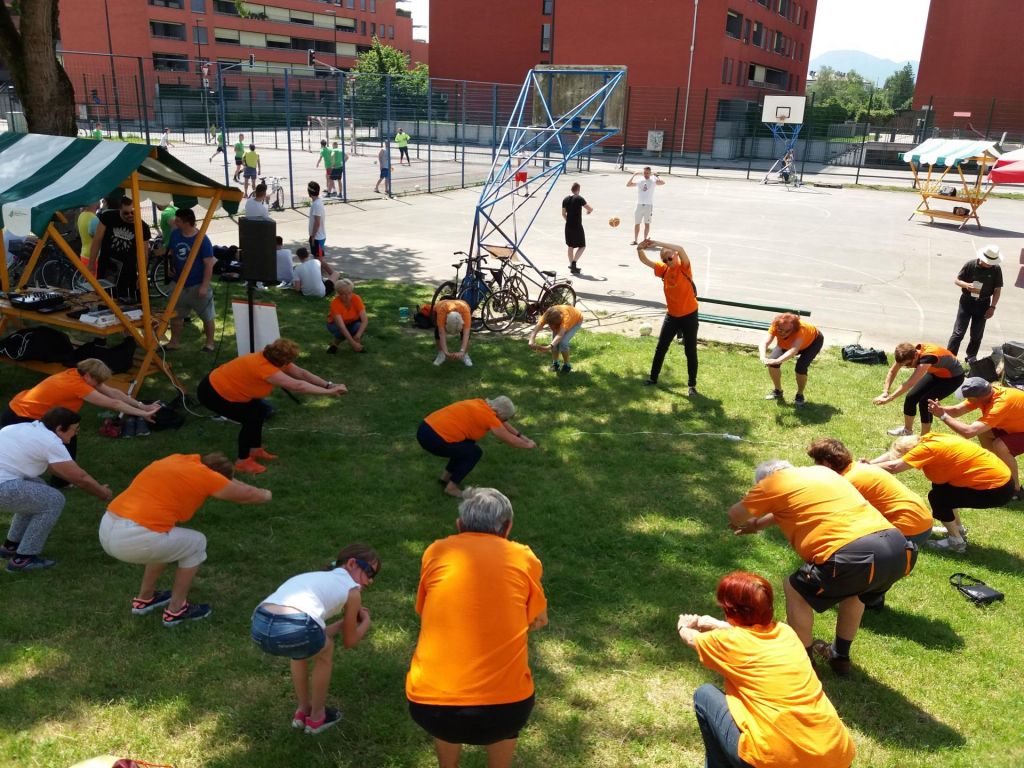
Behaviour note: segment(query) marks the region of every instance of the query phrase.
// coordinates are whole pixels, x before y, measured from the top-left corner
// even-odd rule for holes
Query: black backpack
[[[842,359],[849,362],[868,364],[888,364],[886,352],[872,348],[865,348],[858,344],[851,344],[843,347],[841,351]]]

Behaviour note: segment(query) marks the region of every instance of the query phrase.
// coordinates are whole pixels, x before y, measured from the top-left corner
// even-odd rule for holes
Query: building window
[[[392,25],[388,25],[388,39],[393,40],[395,37],[394,26]]]
[[[376,23],[371,22],[370,25],[370,36],[374,38],[377,34]]]
[[[779,6],[778,11],[779,15],[783,16],[788,18],[790,10],[790,0],[779,0]]]
[[[183,41],[187,40],[187,36],[184,24],[173,23],[157,21],[150,21],[151,37],[165,38],[179,40]]]
[[[369,9],[371,13],[376,13],[376,0],[369,0]]]
[[[774,45],[774,52],[781,54],[785,52],[786,44],[786,39],[784,35],[776,30],[775,34]]]
[[[185,72],[189,72],[190,68],[188,56],[183,54],[153,53],[153,63],[155,71]]]
[[[541,52],[551,52],[551,34],[552,26],[549,22],[542,25],[541,38]]]
[[[190,0],[190,6],[191,12],[196,13],[206,13],[206,0]]]
[[[217,13],[235,16],[239,16],[238,8],[232,0],[213,0],[213,7],[215,12]]]
[[[542,0],[542,14],[549,16],[553,14],[553,8],[554,0]]]
[[[360,0],[360,10],[362,11],[366,11],[367,9],[367,0]]]
[[[787,90],[789,91],[793,91],[794,89],[794,78],[792,74],[789,74],[788,79],[788,85]]]
[[[743,19],[742,15],[735,11],[729,10],[727,14],[725,29],[727,36],[739,39],[742,34]]]
[[[184,0],[150,0],[148,5],[173,9],[183,9],[184,5]]]
[[[764,40],[764,28],[762,22],[754,22],[751,40],[752,44],[758,47],[762,47]]]
[[[217,43],[237,45],[240,45],[239,32],[236,30],[217,28],[215,30],[214,38]]]
[[[788,74],[784,71],[768,67],[751,62],[748,66],[748,85],[750,86],[778,90],[785,90],[788,82]]]
[[[193,41],[198,44],[203,45],[208,44],[208,30],[204,27],[197,25],[193,27]]]
[[[355,7],[355,0],[345,0],[345,7],[349,9],[354,9]]]
[[[743,34],[742,38],[745,43],[749,41],[750,37],[751,23],[749,19],[744,19],[744,25]]]
[[[367,25],[365,21],[361,21],[360,24],[360,33],[362,36],[366,36],[367,32]]]
[[[721,80],[722,84],[729,84],[730,58],[723,58],[722,72],[722,76]]]
[[[757,0],[757,2],[761,5],[765,7],[770,7],[771,0]]]

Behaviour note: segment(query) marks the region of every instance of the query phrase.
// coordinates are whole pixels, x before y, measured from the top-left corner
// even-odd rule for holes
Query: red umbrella
[[[1024,160],[1020,160],[1001,165],[993,169],[989,175],[989,181],[994,184],[1024,184]]]

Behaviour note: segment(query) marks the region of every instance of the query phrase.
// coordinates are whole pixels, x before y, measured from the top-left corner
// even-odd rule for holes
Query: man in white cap
[[[992,384],[982,377],[971,377],[966,380],[956,394],[965,400],[956,406],[945,407],[935,400],[928,401],[929,411],[953,431],[967,439],[977,437],[982,446],[996,454],[1010,469],[1015,499],[1020,500],[1021,488],[1016,456],[1024,452],[1024,391]],[[965,424],[956,418],[975,409],[981,409],[980,417],[971,424]]]
[[[954,282],[962,290],[953,331],[946,347],[954,354],[958,353],[961,341],[970,327],[970,337],[966,352],[966,358],[969,363],[974,361],[980,348],[987,319],[992,317],[999,301],[1003,282],[1002,270],[999,265],[1003,258],[997,245],[987,244],[977,252],[976,258],[966,263],[959,272]]]

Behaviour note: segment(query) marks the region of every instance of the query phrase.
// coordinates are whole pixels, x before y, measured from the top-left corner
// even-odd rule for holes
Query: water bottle
[[[399,308],[399,319],[400,323],[405,324],[409,322],[410,318],[410,310],[407,306],[403,306]]]

